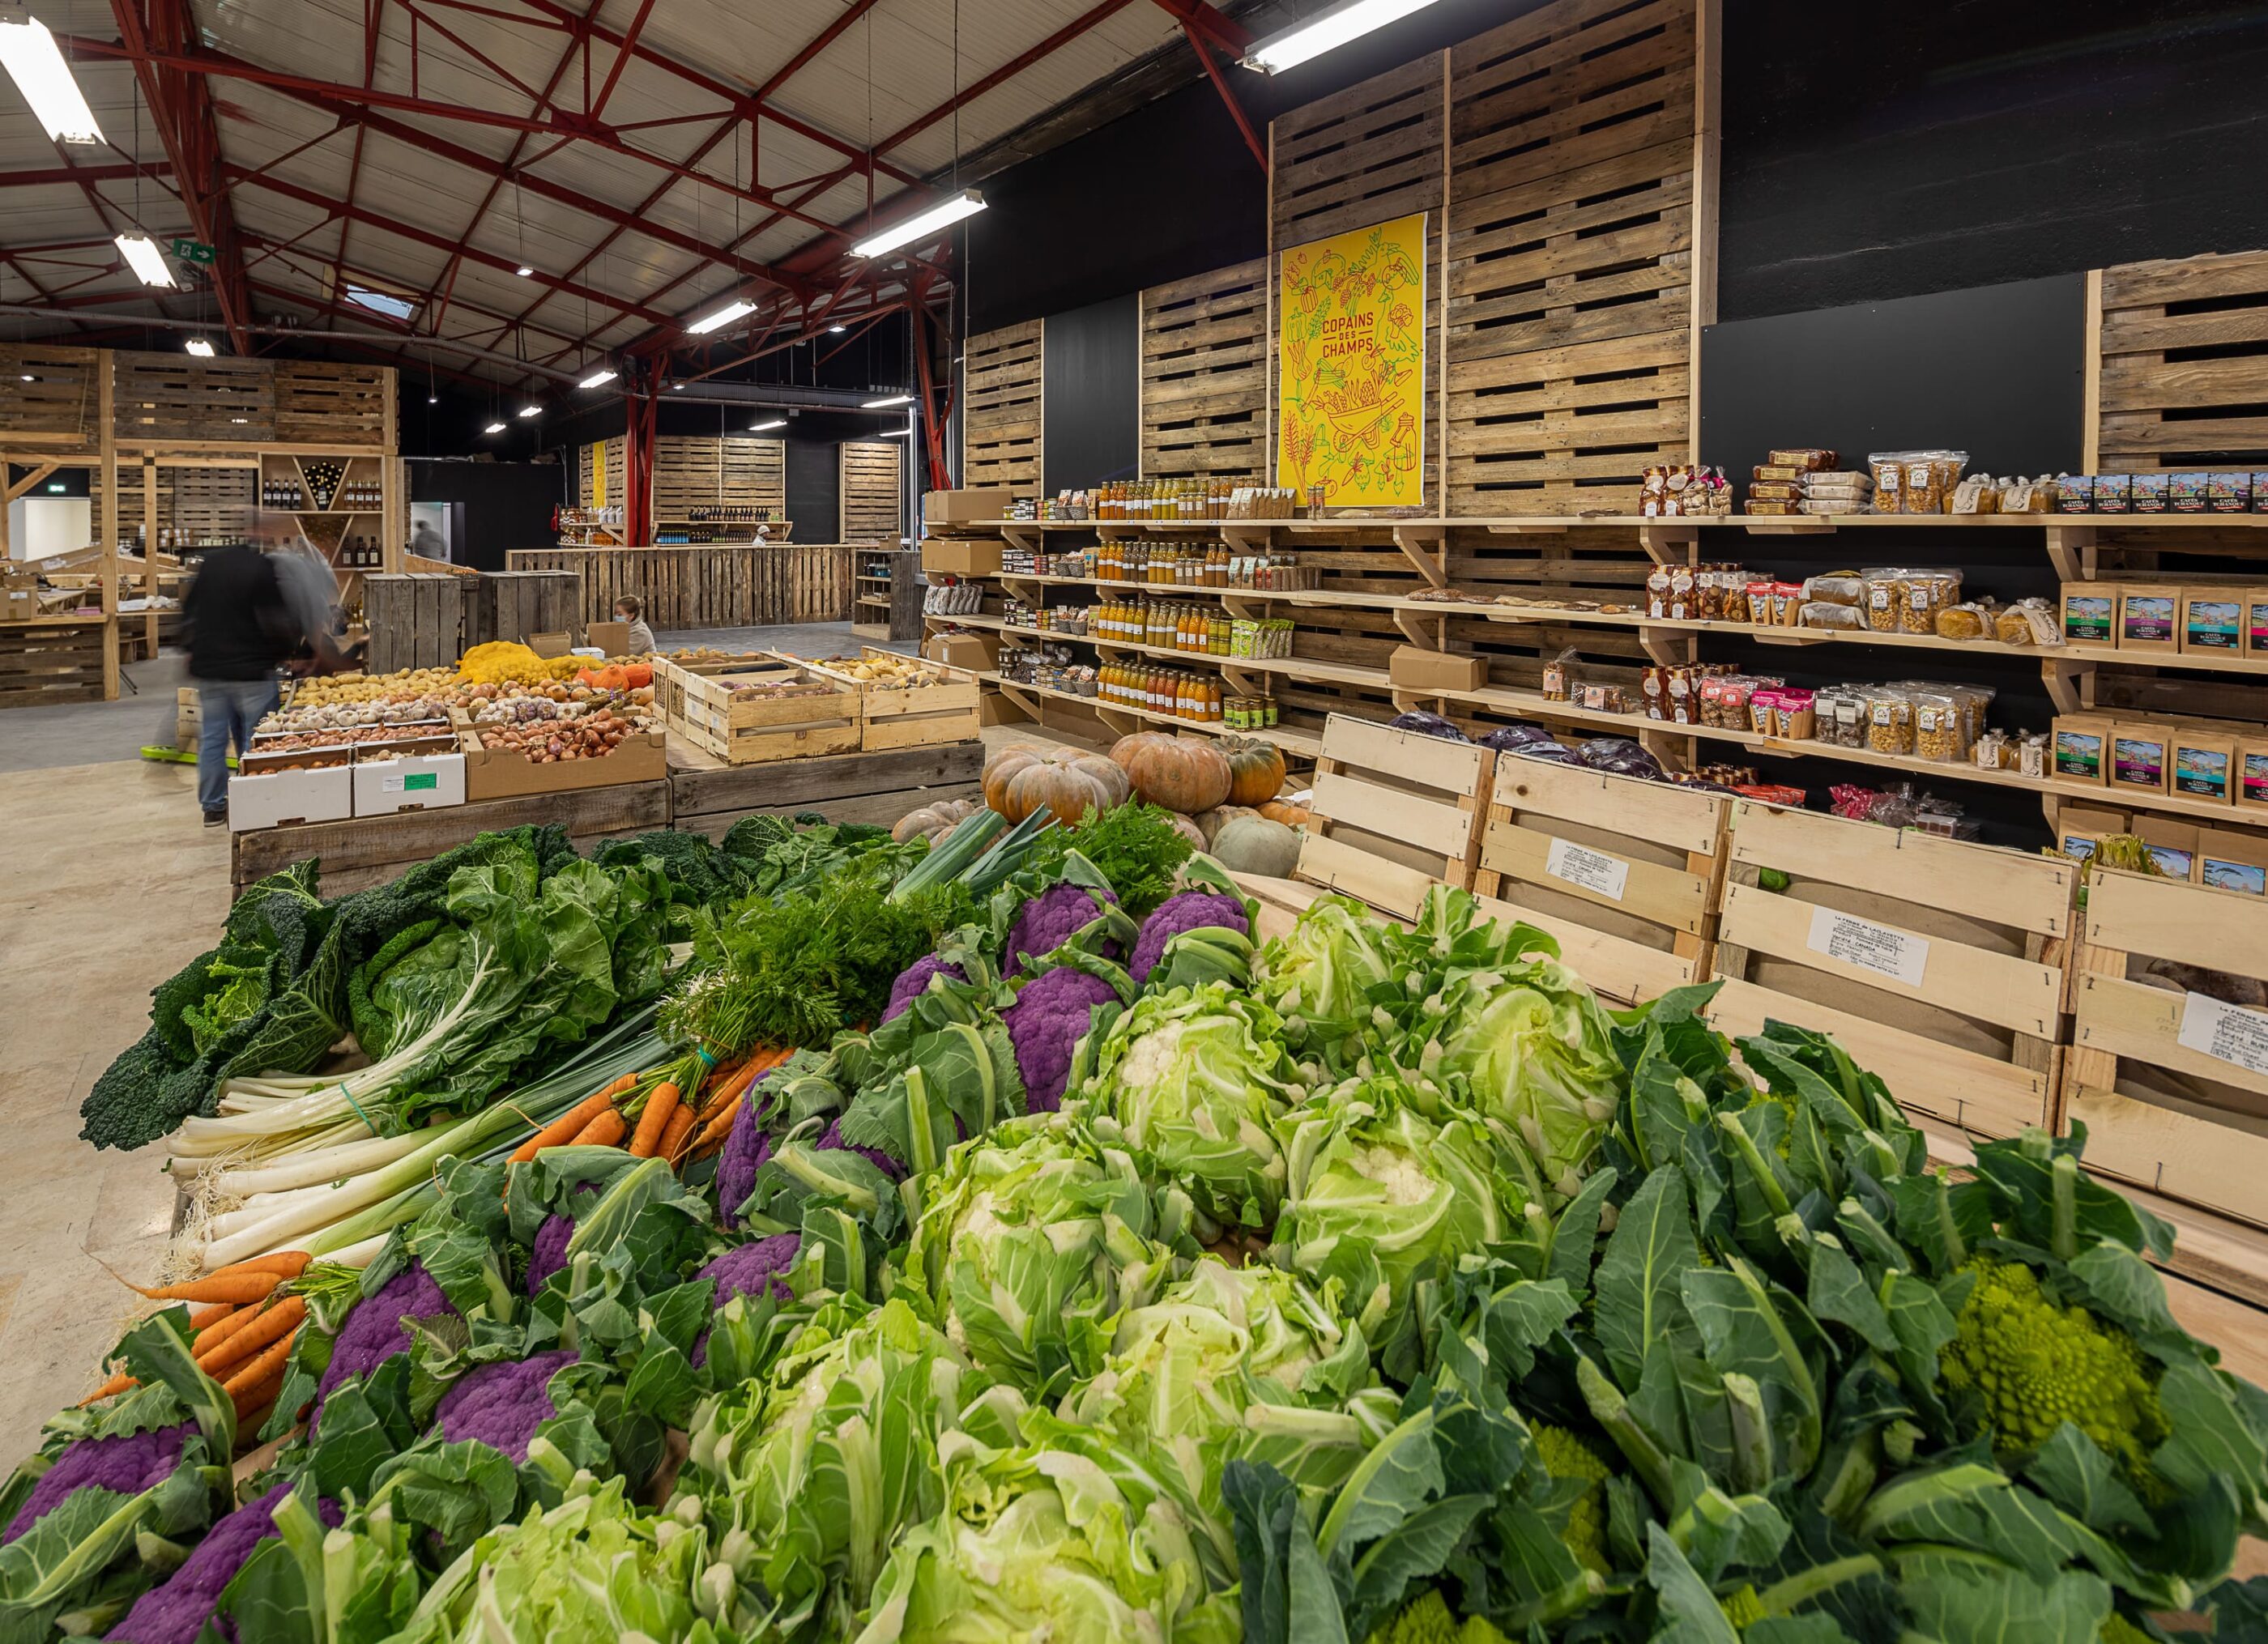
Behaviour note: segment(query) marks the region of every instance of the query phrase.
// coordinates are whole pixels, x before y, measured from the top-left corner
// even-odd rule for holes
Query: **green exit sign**
[[[204,243],[185,239],[176,239],[171,241],[171,251],[174,256],[185,261],[208,265],[214,262],[216,255],[214,247]]]

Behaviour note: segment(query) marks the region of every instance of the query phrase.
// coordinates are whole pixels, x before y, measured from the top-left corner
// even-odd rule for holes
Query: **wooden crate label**
[[[1583,847],[1563,839],[1553,838],[1546,854],[1545,870],[1548,875],[1618,902],[1623,900],[1631,867],[1628,860]]]
[[[2268,1076],[2268,1014],[2191,992],[2185,994],[2176,1042],[2187,1049],[2232,1064],[2257,1075]]]
[[[1918,988],[1927,968],[1930,943],[1926,938],[1820,906],[1813,910],[1807,945],[1811,950]]]

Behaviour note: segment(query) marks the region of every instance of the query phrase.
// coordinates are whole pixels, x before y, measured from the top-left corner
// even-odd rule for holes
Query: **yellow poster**
[[[1305,495],[1321,483],[1325,507],[1367,510],[1423,505],[1426,215],[1420,213],[1286,249],[1281,253],[1278,275],[1279,427],[1276,483]]]
[[[593,508],[603,508],[608,505],[606,442],[600,441],[591,444],[586,449],[592,473]]]

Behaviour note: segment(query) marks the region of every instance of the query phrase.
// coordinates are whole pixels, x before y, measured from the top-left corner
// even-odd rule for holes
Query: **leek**
[[[1006,826],[1005,817],[988,808],[972,812],[934,845],[891,891],[887,900],[900,906],[918,892],[954,881],[970,867]]]

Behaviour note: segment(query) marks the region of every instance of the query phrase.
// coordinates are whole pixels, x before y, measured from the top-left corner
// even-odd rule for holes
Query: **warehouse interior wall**
[[[463,537],[457,546],[457,563],[473,569],[501,571],[507,569],[506,554],[515,550],[555,548],[559,539],[552,525],[553,510],[563,502],[564,469],[558,464],[412,459],[407,462],[410,502],[462,504]]]

